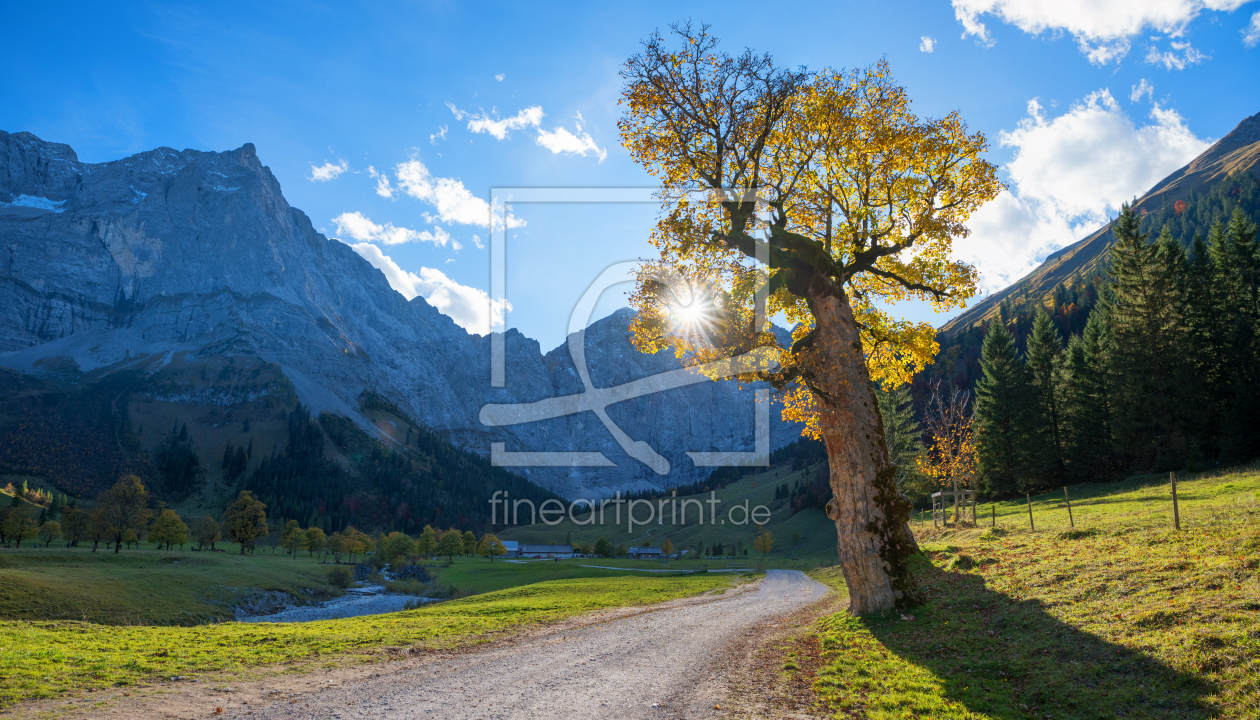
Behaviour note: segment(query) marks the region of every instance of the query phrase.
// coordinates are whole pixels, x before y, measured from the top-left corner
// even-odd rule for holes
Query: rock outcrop
[[[317,233],[304,213],[287,205],[278,182],[250,145],[220,153],[162,148],[104,164],[81,163],[68,145],[45,142],[29,133],[0,134],[0,365],[37,373],[53,358],[68,358],[82,371],[150,363],[172,353],[250,355],[280,364],[307,406],[348,416],[369,428],[354,402],[364,389],[375,389],[460,446],[485,454],[496,441],[511,451],[601,450],[617,466],[600,468],[518,468],[537,483],[568,498],[687,483],[708,474],[685,457],[687,451],[750,450],[753,445],[753,391],[730,382],[708,383],[637,398],[609,408],[609,414],[633,439],[646,441],[671,461],[671,473],[663,476],[626,455],[591,412],[502,428],[483,427],[477,416],[484,404],[529,402],[581,390],[565,345],[543,355],[538,343],[511,329],[505,335],[508,387],[489,387],[490,338],[471,335],[419,297],[409,302],[390,288],[384,276],[344,244]],[[629,310],[593,323],[586,331],[587,360],[595,385],[614,384],[679,367],[671,353],[643,356],[628,343]],[[779,448],[799,435],[772,413],[771,444]]]

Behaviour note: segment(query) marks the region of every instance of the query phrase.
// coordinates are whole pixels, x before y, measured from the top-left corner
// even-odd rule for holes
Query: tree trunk
[[[837,525],[839,558],[850,596],[850,612],[857,615],[914,605],[923,601],[906,559],[917,550],[907,524],[911,506],[895,488],[896,467],[889,461],[883,428],[851,306],[843,295],[810,298],[815,324],[814,342],[803,359],[813,374],[818,397],[821,430],[827,447],[833,498],[827,505],[827,514]]]
[[[954,522],[956,527],[960,526],[959,519],[959,509],[960,505],[959,500],[959,485],[956,476],[952,481],[952,485],[954,493],[953,497],[954,501]]]

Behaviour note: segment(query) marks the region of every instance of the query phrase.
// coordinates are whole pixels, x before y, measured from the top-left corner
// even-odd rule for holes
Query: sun
[[[707,293],[693,290],[687,298],[679,298],[670,305],[670,313],[675,331],[684,336],[707,336],[715,320],[714,307],[711,299]]]
[[[680,325],[693,325],[701,320],[705,313],[699,302],[693,302],[686,305],[679,305],[675,306],[674,311],[676,322]]]

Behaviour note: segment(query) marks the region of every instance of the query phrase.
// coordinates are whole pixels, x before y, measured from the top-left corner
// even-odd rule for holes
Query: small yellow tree
[[[115,553],[119,552],[122,544],[130,541],[125,537],[138,538],[140,532],[144,530],[152,511],[147,508],[148,494],[139,476],[130,475],[121,479],[110,489],[101,493],[97,499],[96,515],[103,535],[113,540]]]
[[[169,552],[174,544],[182,545],[188,542],[189,528],[175,511],[170,509],[164,509],[154,521],[149,531],[148,540],[157,544],[159,549],[164,545]]]
[[[316,527],[311,527],[306,530],[306,538],[305,546],[308,551],[309,556],[313,556],[317,552],[321,553],[325,550],[326,536],[322,528]]]
[[[267,532],[265,504],[254,498],[250,491],[241,491],[236,501],[225,510],[223,527],[229,537],[240,545],[240,554],[244,555],[247,547],[251,549],[256,538]]]
[[[662,540],[660,546],[661,552],[663,557],[667,557],[671,555],[673,550],[673,546],[672,541],[667,538]]]
[[[774,541],[772,533],[767,529],[763,529],[753,540],[754,549],[766,556],[773,548]]]
[[[300,526],[297,520],[288,520],[282,532],[280,539],[280,545],[296,559],[297,552],[305,548],[306,540],[306,533]]]
[[[45,549],[51,544],[52,540],[61,537],[62,533],[62,529],[60,523],[51,520],[46,522],[40,527],[39,534],[40,539],[43,540]]]
[[[954,493],[954,523],[960,523],[960,500],[961,490],[972,487],[976,466],[976,447],[973,429],[974,414],[970,402],[970,393],[951,384],[945,389],[939,380],[932,384],[925,411],[927,433],[930,439],[928,450],[918,461],[921,471],[934,487],[951,487]]]
[[[419,554],[425,556],[429,556],[433,554],[437,546],[437,535],[434,529],[430,525],[426,525],[421,534],[417,539],[417,549]]]
[[[194,541],[197,543],[198,549],[203,550],[208,546],[213,551],[215,544],[222,538],[220,524],[209,515],[206,515],[195,521],[192,533]]]
[[[500,540],[494,535],[490,533],[486,533],[482,537],[477,549],[478,554],[485,556],[492,562],[495,557],[499,557],[506,553],[506,548]]]
[[[439,555],[447,555],[449,561],[453,562],[453,555],[463,553],[463,540],[462,535],[459,531],[452,529],[445,532],[438,541],[435,552]]]

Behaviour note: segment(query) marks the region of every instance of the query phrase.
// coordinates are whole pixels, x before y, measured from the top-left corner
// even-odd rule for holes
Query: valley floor
[[[228,718],[477,718],[544,720],[550,718],[719,718],[728,716],[728,682],[735,667],[729,660],[729,647],[755,629],[828,597],[828,588],[797,571],[770,571],[763,580],[733,588],[720,587],[704,594],[640,608],[610,608],[514,635],[487,646],[461,651],[423,652],[417,657],[366,666],[326,669],[307,674],[274,676],[259,681],[174,683],[159,691],[132,696],[110,691],[105,702],[74,704],[27,704],[24,711],[59,711],[76,717],[179,718],[207,715]]]
[[[930,519],[912,523],[925,553],[913,561],[927,602],[911,609],[853,619],[844,610],[843,582],[837,568],[814,566],[812,579],[771,570],[758,592],[729,588],[741,578],[717,573],[679,576],[637,572],[629,577],[547,577],[549,573],[616,573],[567,563],[457,562],[439,573],[444,582],[483,594],[398,614],[296,625],[230,623],[197,628],[109,627],[80,622],[0,622],[0,685],[10,705],[0,716],[185,717],[221,712],[232,717],[515,717],[519,707],[531,718],[559,717],[893,718],[1257,718],[1260,712],[1260,471],[1250,468],[1179,478],[1181,531],[1174,529],[1167,477],[1135,477],[1124,482],[1070,487],[1071,516],[1061,490],[1032,498],[1033,530],[1026,500],[980,506],[980,526],[934,527]],[[687,567],[678,563],[623,563],[641,568]]]

